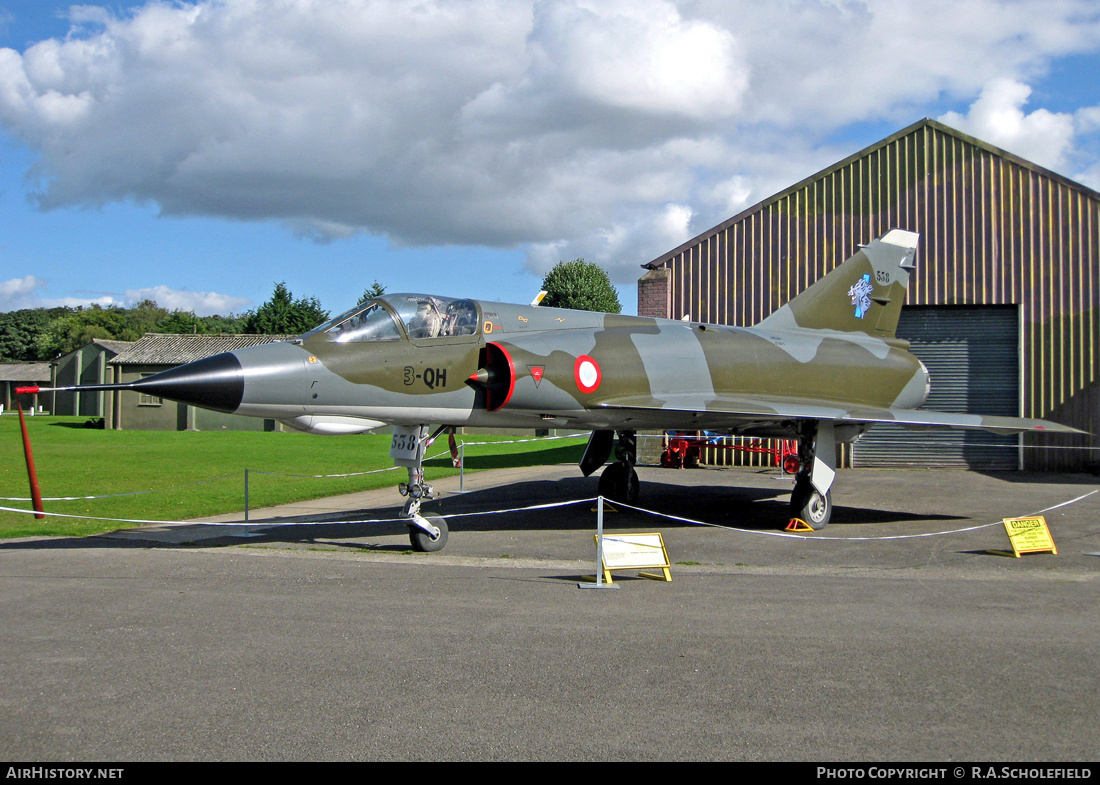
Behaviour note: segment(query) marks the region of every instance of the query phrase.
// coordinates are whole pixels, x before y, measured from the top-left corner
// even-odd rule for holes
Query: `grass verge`
[[[298,433],[109,431],[84,428],[85,418],[36,416],[26,417],[43,497],[126,495],[103,498],[45,502],[45,511],[95,517],[152,520],[179,520],[244,510],[244,470],[249,469],[249,504],[251,509],[397,485],[405,479],[405,470],[393,470],[388,454],[391,436],[384,434],[326,437]],[[466,445],[466,471],[576,462],[585,448],[583,439],[553,440],[476,447],[477,443],[504,441],[512,437],[462,436]],[[121,528],[127,525],[79,518],[35,518],[29,514],[0,511],[0,538],[40,535],[83,536]],[[0,442],[5,458],[0,463],[0,497],[26,497],[30,495],[17,416],[0,416]],[[438,439],[427,454],[441,456],[424,464],[429,481],[459,473],[451,464],[445,438]],[[0,501],[0,506],[31,509],[30,501]],[[314,477],[314,475],[356,474],[349,477]]]

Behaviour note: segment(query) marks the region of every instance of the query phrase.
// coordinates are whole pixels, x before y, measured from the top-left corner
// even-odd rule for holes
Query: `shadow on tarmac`
[[[340,513],[274,516],[235,525],[233,534],[214,533],[218,524],[173,525],[174,538],[164,537],[164,527],[151,526],[95,536],[0,542],[0,551],[72,548],[170,548],[239,546],[243,543],[313,545],[369,551],[408,552],[407,528],[400,518],[400,499],[395,492],[392,504],[347,509]],[[676,482],[661,481],[661,472],[654,472],[642,482],[641,511],[612,504],[603,521],[607,531],[695,528],[699,522],[752,531],[776,531],[789,520],[790,482],[770,471],[746,475],[756,486],[707,484],[716,477],[710,472],[675,473]],[[595,531],[596,478],[571,477],[554,480],[523,480],[459,494],[447,494],[424,504],[423,514],[444,516],[452,532],[486,532]],[[833,522],[858,525],[965,520],[966,516],[904,511],[880,506],[835,506]],[[545,509],[522,509],[536,505],[560,505]],[[509,509],[507,514],[486,514]]]
[[[1012,471],[995,471],[974,469],[972,473],[1014,484],[1033,484],[1038,483],[1054,485],[1071,485],[1094,486],[1100,481],[1100,474],[1042,472]]]

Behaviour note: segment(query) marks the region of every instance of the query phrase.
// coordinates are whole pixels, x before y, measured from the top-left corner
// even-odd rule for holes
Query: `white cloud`
[[[48,282],[33,275],[28,275],[22,278],[11,279],[0,283],[0,312],[6,312],[25,309],[59,307],[59,306],[72,307],[98,305],[106,307],[112,305],[121,305],[122,301],[110,295],[84,298],[79,297],[43,298],[39,292],[46,287]]]
[[[931,100],[979,98],[962,121],[1001,136],[988,140],[1049,164],[1072,148],[1062,114],[1024,110],[1019,91],[1057,56],[1100,48],[1100,7],[1092,0],[927,0],[805,0],[777,3],[719,0],[361,0],[204,0],[196,3],[149,3],[121,17],[88,5],[69,11],[74,33],[18,51],[0,49],[0,125],[41,155],[30,174],[41,207],[96,206],[118,201],[157,205],[164,214],[279,221],[295,234],[324,240],[367,231],[407,244],[530,245],[533,269],[558,252],[601,260],[621,279],[635,279],[638,265],[743,207],[853,151],[828,149],[821,140],[858,122],[910,123]]]
[[[685,19],[673,3],[662,0],[611,0],[607,2],[563,0],[536,4],[535,27],[528,39],[536,53],[529,76],[555,83],[564,94],[590,100],[599,105],[656,114],[680,114],[694,118],[728,116],[737,109],[748,82],[747,65],[739,59],[735,36],[729,31],[704,20]]]
[[[606,269],[614,281],[620,283],[633,283],[639,276],[639,265],[684,242],[692,236],[690,228],[693,211],[689,205],[669,203],[654,215],[650,210],[640,210],[633,216],[609,226],[604,226],[570,240],[555,243],[535,244],[528,251],[527,268],[536,275],[545,275],[557,262],[581,257]]]
[[[1095,133],[1100,132],[1100,106],[1080,108],[1075,114],[1075,122],[1078,132],[1083,133]]]
[[[1073,179],[1096,191],[1100,191],[1100,162],[1096,162],[1076,173]]]
[[[1064,113],[1053,113],[1041,108],[1027,114],[1021,108],[1026,104],[1032,89],[1025,84],[1009,79],[996,79],[987,85],[965,116],[951,111],[939,118],[947,124],[1047,168],[1061,170],[1073,143],[1075,132],[1073,115]]]
[[[36,291],[44,284],[33,275],[28,275],[23,278],[11,279],[0,283],[0,312],[4,312],[29,308],[37,307],[37,300]]]
[[[186,290],[173,290],[165,285],[148,288],[126,290],[125,297],[127,303],[133,305],[146,299],[155,301],[159,306],[170,311],[180,310],[194,313],[198,316],[225,315],[242,312],[252,302],[248,299],[211,292],[194,292]]]
[[[94,305],[131,307],[146,299],[153,300],[160,306],[168,310],[193,311],[197,316],[224,315],[241,311],[252,303],[247,299],[211,292],[192,292],[185,290],[174,290],[164,285],[148,288],[127,290],[123,296],[108,294],[86,297],[71,297],[53,298],[43,297],[41,293],[47,286],[48,282],[33,275],[0,282],[0,312],[37,308],[90,306]]]
[[[750,206],[753,193],[752,184],[743,175],[735,175],[715,184],[706,191],[707,202],[718,206],[722,213],[730,217]]]

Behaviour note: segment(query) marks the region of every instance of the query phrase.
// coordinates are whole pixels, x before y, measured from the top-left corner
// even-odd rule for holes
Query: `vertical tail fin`
[[[894,338],[910,274],[914,268],[914,256],[919,234],[905,230],[893,229],[862,248],[851,257],[760,323],[772,329],[829,329],[847,332],[860,332],[880,338]]]

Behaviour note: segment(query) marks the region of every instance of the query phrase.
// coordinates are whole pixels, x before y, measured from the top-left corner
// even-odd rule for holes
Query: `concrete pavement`
[[[591,502],[487,515],[466,514],[591,498],[596,486],[570,466],[468,475],[463,496],[444,480],[433,508],[450,519],[450,543],[441,554],[410,554],[403,524],[338,522],[395,518],[400,499],[393,489],[251,513],[255,527],[196,524],[125,531],[97,538],[0,540],[0,756],[15,760],[675,760],[1096,761],[1100,623],[1100,486],[1096,477],[954,472],[844,471],[837,477],[835,522],[813,537],[777,537],[774,521],[784,516],[789,482],[770,471],[642,469],[643,506],[660,515],[622,510],[605,518],[609,531],[661,531],[673,562],[672,584],[622,576],[620,591],[579,591],[576,582],[595,568]],[[1009,546],[999,519],[1046,510],[1059,552],[1015,559],[988,553]],[[719,525],[702,526],[658,516],[675,515]]]

